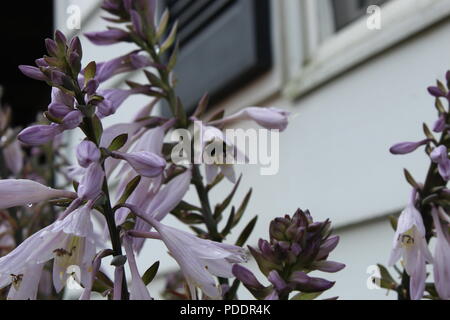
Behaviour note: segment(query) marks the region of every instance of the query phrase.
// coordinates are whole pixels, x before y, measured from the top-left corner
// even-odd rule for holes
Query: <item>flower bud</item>
[[[29,127],[21,131],[18,136],[19,141],[25,144],[32,146],[39,146],[53,140],[56,136],[62,132],[62,128],[59,125],[54,124],[50,125],[37,125]]]
[[[110,29],[110,30],[99,32],[93,32],[85,33],[85,36],[93,43],[97,45],[109,45],[117,43],[122,41],[126,41],[130,38],[129,33],[119,29]]]
[[[443,132],[446,126],[446,120],[447,116],[448,115],[444,114],[439,117],[439,119],[434,123],[433,130],[434,132],[439,133]]]
[[[94,143],[90,141],[82,141],[78,146],[76,151],[76,155],[78,162],[81,167],[88,168],[91,163],[97,162],[99,161],[101,156],[100,151]]]
[[[91,163],[84,174],[79,184],[77,192],[79,198],[83,200],[94,200],[101,194],[104,178],[104,172],[100,164],[96,163]]]
[[[22,73],[26,76],[33,79],[41,81],[48,81],[48,79],[42,72],[39,68],[31,66],[25,65],[20,65],[19,68]]]
[[[73,109],[66,105],[57,102],[53,102],[48,106],[48,110],[51,115],[55,117],[60,119],[63,118],[69,114]]]
[[[145,151],[129,153],[114,152],[113,155],[118,158],[127,161],[134,170],[141,175],[145,177],[151,178],[156,177],[162,174],[166,165],[166,161],[160,156],[154,153]]]
[[[55,41],[51,39],[47,38],[46,40],[45,38],[45,44],[48,54],[53,57],[57,57],[58,55],[58,47]]]
[[[88,81],[84,89],[84,91],[89,95],[94,95],[99,86],[99,81],[95,79],[92,79]]]
[[[429,89],[427,89],[430,94],[431,95],[437,98],[444,97],[445,97],[445,93],[441,91],[441,89],[437,87],[433,86],[429,87],[427,88]]]
[[[417,142],[403,142],[395,145],[390,148],[390,152],[395,155],[402,155],[410,153],[414,151],[420,147],[421,146],[426,145],[429,141],[429,139],[427,139]]]
[[[71,130],[77,128],[81,123],[83,119],[83,114],[78,110],[74,110],[69,113],[64,117],[62,122],[62,126],[64,130]]]

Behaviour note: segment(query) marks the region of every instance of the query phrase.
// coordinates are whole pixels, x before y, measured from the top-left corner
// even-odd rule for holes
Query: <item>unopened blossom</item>
[[[429,142],[429,138],[424,140],[416,142],[404,142],[396,144],[390,148],[390,152],[395,155],[402,155],[410,153],[416,150],[420,147],[427,144]]]
[[[446,122],[447,114],[444,114],[439,117],[439,119],[434,123],[433,130],[434,132],[439,133],[444,131],[446,126]]]
[[[43,81],[47,81],[49,80],[42,72],[39,68],[32,66],[24,65],[20,65],[19,68],[22,73],[26,76],[35,80]]]
[[[441,299],[450,300],[450,241],[450,236],[448,230],[448,225],[443,225],[440,218],[439,211],[444,215],[446,215],[442,208],[436,209],[435,207],[432,212],[433,219],[437,236],[437,239],[434,254],[434,261],[433,265],[434,275],[434,280],[436,289]]]
[[[62,125],[63,130],[71,130],[77,128],[82,122],[83,118],[83,114],[78,110],[75,110],[70,112],[63,118],[61,127]]]
[[[120,89],[113,89],[99,90],[99,94],[105,98],[97,107],[96,113],[100,118],[104,118],[114,114],[124,102],[127,98],[134,94],[141,93],[144,91],[140,88],[135,89],[130,89],[126,90]]]
[[[124,153],[118,152],[114,152],[113,156],[123,160],[127,161],[134,170],[139,174],[145,177],[152,178],[156,177],[162,174],[166,165],[166,161],[160,156],[154,153],[146,151],[142,151],[138,152]]]
[[[433,259],[428,247],[425,237],[425,227],[420,213],[415,206],[416,196],[416,191],[414,191],[410,202],[398,219],[397,229],[393,241],[393,247],[389,261],[389,265],[393,266],[402,256],[405,269],[411,279],[410,284],[410,291],[411,299],[418,300],[422,298],[424,293],[426,276],[426,262],[432,263]]]
[[[448,156],[448,151],[447,147],[441,145],[441,146],[438,147],[434,149],[430,155],[431,160],[435,163],[438,164],[438,169],[439,173],[443,179],[447,181],[450,180],[450,160]]]
[[[85,36],[93,43],[97,45],[110,45],[121,42],[126,41],[130,39],[129,33],[120,29],[109,29],[109,30],[98,32],[93,32],[85,33]]]
[[[53,102],[55,103],[51,103],[48,107],[48,110],[51,115],[57,118],[63,118],[69,114],[69,113],[74,110],[70,107],[64,104]]]
[[[90,141],[86,140],[85,140],[78,145],[76,151],[76,155],[78,162],[81,167],[86,168],[92,163],[98,162],[100,159],[101,155],[100,151],[94,143]]]
[[[99,83],[105,82],[114,76],[122,73],[129,72],[150,66],[152,63],[149,57],[144,55],[140,54],[136,51],[130,53],[108,61],[99,63],[97,65],[97,70],[95,78]]]
[[[69,191],[53,189],[31,180],[22,180],[6,179],[4,180],[0,180],[0,209],[4,209],[19,206],[34,204],[52,199],[63,198],[74,198],[75,194]]]
[[[61,220],[57,221],[32,235],[23,242],[13,251],[0,259],[0,288],[12,284],[13,286],[11,296],[16,297],[34,298],[38,287],[37,273],[44,263],[54,258],[53,275],[53,283],[57,292],[61,291],[69,275],[68,268],[72,266],[79,266],[81,279],[79,279],[82,284],[86,284],[90,276],[92,261],[95,254],[95,238],[90,213],[92,209],[89,204],[74,211]]]
[[[52,124],[50,125],[37,125],[31,126],[21,131],[18,136],[19,141],[27,145],[34,146],[39,146],[48,142],[52,140],[64,130],[60,125],[56,124]]]
[[[432,87],[428,87],[428,92],[433,96],[437,98],[444,97],[445,97],[445,93],[439,88],[434,86],[430,86]]]
[[[105,175],[103,169],[99,163],[91,163],[85,172],[79,184],[77,192],[79,198],[85,200],[94,200],[101,194],[102,190],[103,183]]]
[[[288,124],[288,120],[290,113],[280,109],[271,107],[270,108],[256,107],[247,107],[233,115],[224,118],[210,123],[210,125],[224,125],[244,120],[252,120],[261,126],[269,130],[276,130],[283,131],[287,128]]]

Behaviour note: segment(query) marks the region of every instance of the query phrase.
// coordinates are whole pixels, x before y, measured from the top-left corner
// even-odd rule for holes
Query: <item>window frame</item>
[[[301,11],[303,40],[301,44],[303,54],[298,56],[295,65],[299,66],[288,74],[289,80],[283,91],[283,96],[293,101],[346,71],[362,63],[372,57],[450,16],[450,0],[399,0],[393,0],[382,5],[382,30],[369,30],[366,25],[366,17],[362,17],[320,43],[320,22],[317,15],[318,3],[314,0],[303,0],[299,9]]]

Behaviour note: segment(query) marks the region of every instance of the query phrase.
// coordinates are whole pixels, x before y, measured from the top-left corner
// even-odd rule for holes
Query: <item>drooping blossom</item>
[[[69,191],[53,189],[31,180],[23,180],[5,179],[0,181],[0,209],[4,209],[13,207],[33,204],[53,199],[62,198],[74,198],[76,197],[75,193]]]
[[[418,300],[422,298],[424,293],[426,276],[426,262],[432,263],[433,259],[428,247],[425,237],[425,227],[420,213],[415,206],[417,193],[414,189],[410,202],[400,216],[398,220],[397,229],[393,241],[393,247],[389,261],[389,265],[393,266],[402,256],[405,269],[411,279],[410,284],[410,295],[412,300]]]
[[[442,208],[433,208],[432,214],[436,232],[437,236],[437,239],[435,247],[433,268],[434,272],[434,280],[436,289],[441,299],[450,300],[450,237],[447,225],[442,225],[440,215],[446,215]]]
[[[86,140],[81,142],[78,146],[76,150],[76,154],[77,160],[80,166],[84,168],[87,168],[90,164],[98,162],[100,159],[101,155],[100,151],[94,143]]]
[[[153,178],[158,176],[162,174],[166,165],[166,161],[160,156],[154,153],[146,151],[142,151],[138,152],[133,152],[129,153],[115,152],[113,154],[114,157],[127,161],[134,170],[142,176],[149,178]]]
[[[57,292],[61,291],[70,275],[67,271],[70,266],[78,266],[80,270],[80,283],[86,284],[90,276],[92,261],[95,254],[95,236],[90,215],[92,208],[89,204],[74,211],[61,220],[57,221],[32,235],[23,242],[13,251],[0,259],[0,288],[12,284],[12,289],[11,297],[20,298],[35,298],[40,276],[36,274],[45,262],[54,259],[53,271],[53,283]]]

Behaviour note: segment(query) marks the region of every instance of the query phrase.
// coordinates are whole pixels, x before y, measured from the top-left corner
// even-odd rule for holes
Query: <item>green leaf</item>
[[[92,118],[92,122],[95,138],[98,146],[100,143],[100,142],[103,132],[103,128],[102,123],[99,118],[95,115]]]
[[[382,279],[392,283],[396,283],[396,282],[393,277],[392,277],[387,269],[387,268],[380,264],[377,264],[378,268],[379,268],[380,274]]]
[[[227,221],[226,225],[222,231],[221,234],[224,239],[230,232],[233,226],[233,224],[235,217],[235,207],[233,206],[229,217]]]
[[[395,232],[397,230],[398,218],[395,216],[391,215],[390,217],[389,215],[389,219],[391,226]]]
[[[175,43],[177,32],[178,26],[178,22],[176,22],[173,26],[168,37],[167,38],[160,47],[159,55],[161,55],[167,50]]]
[[[52,116],[48,111],[44,112],[45,119],[46,118],[51,122],[59,124],[63,123],[62,122],[61,120],[53,116]]]
[[[420,189],[420,187],[413,177],[407,169],[404,169],[404,174],[407,181],[412,187],[418,190]]]
[[[170,72],[175,68],[178,59],[179,47],[179,43],[177,40],[177,43],[176,43],[172,53],[167,64],[167,71]]]
[[[435,138],[431,131],[425,122],[424,124],[423,122],[423,130],[426,137],[431,140],[435,140]]]
[[[152,282],[156,275],[158,271],[160,263],[161,262],[157,261],[148,269],[147,270],[142,277],[142,279],[144,283],[146,286],[150,284]]]
[[[94,61],[92,61],[85,67],[84,72],[85,80],[85,84],[90,80],[94,78],[96,74],[96,67],[97,69],[96,62]]]
[[[210,191],[218,184],[223,180],[225,176],[224,177],[223,173],[219,173],[221,174],[218,174],[214,180],[210,185],[206,186],[206,191],[208,192]]]
[[[138,175],[128,183],[122,195],[117,204],[123,204],[127,201],[130,196],[135,190],[139,184],[141,180],[141,176]]]
[[[234,219],[233,226],[233,227],[237,225],[240,221],[243,215],[244,214],[250,199],[252,194],[252,189],[250,189],[248,193],[246,195],[243,201],[237,211]]]
[[[313,300],[317,298],[318,297],[323,294],[323,290],[322,292],[308,293],[299,293],[290,299],[291,300]]]
[[[197,235],[198,236],[205,239],[208,238],[208,233],[203,230],[199,228],[194,226],[190,226],[191,230],[193,230]]]
[[[159,77],[155,74],[147,70],[144,70],[144,73],[151,85],[162,89],[166,91],[167,91],[167,87]]]
[[[157,28],[156,35],[156,41],[159,41],[161,38],[165,33],[167,29],[168,23],[170,18],[170,14],[168,9],[166,9],[161,17],[159,24]]]
[[[189,202],[184,201],[180,201],[180,202],[177,206],[173,211],[193,211],[202,212],[202,209],[198,207],[188,203]]]
[[[242,179],[242,175],[241,175],[233,188],[231,192],[224,200],[221,204],[216,205],[214,212],[214,217],[216,220],[220,219],[221,216],[224,210],[228,207],[232,200],[239,186]]]
[[[258,218],[256,215],[247,225],[240,235],[237,241],[236,240],[236,245],[241,247],[245,244],[252,232],[256,224]]]
[[[123,134],[118,136],[113,140],[108,148],[109,151],[116,151],[120,149],[125,145],[128,140],[128,134]]]

